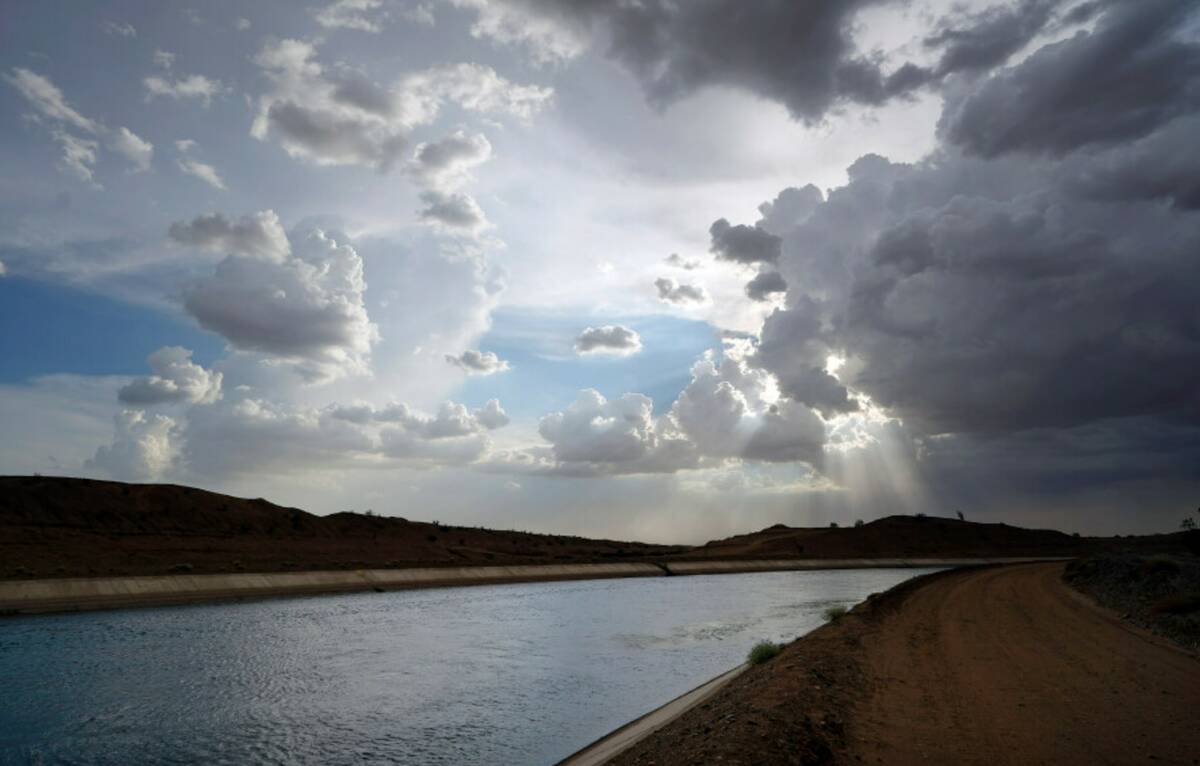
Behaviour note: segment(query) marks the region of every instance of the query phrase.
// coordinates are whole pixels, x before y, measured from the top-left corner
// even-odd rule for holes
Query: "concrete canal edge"
[[[556,766],[600,766],[630,747],[706,700],[750,666],[743,664],[712,679],[656,709],[615,730],[563,760]]]
[[[1048,559],[995,558],[987,559],[862,559],[644,562],[614,563],[452,567],[276,573],[248,573],[45,579],[0,581],[0,615],[8,615],[145,606],[158,606],[202,601],[345,592],[565,580],[834,569],[937,567],[1019,562]]]

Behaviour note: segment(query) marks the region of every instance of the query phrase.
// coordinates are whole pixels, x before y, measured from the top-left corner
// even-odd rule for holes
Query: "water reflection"
[[[0,763],[134,763],[549,764],[620,725],[740,662],[758,639],[788,640],[820,624],[825,607],[856,602],[925,569],[774,573],[568,582],[362,594],[0,620]]]

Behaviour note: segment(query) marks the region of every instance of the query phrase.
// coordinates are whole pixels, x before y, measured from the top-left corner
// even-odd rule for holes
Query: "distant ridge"
[[[256,499],[242,499],[180,485],[124,483],[75,478],[0,476],[0,579],[397,568],[451,566],[785,559],[967,558],[1073,556],[1106,549],[1170,550],[1184,547],[1182,534],[1126,538],[1081,538],[1050,530],[1034,530],[936,517],[891,516],[855,527],[790,528],[781,524],[696,547],[660,545],[465,527],[348,512],[322,516]]]

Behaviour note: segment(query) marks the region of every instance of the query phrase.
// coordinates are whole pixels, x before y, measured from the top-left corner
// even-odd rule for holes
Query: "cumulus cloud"
[[[539,434],[550,443],[554,460],[558,463],[551,472],[585,474],[670,472],[697,465],[697,457],[691,444],[675,427],[669,419],[653,417],[652,401],[642,394],[627,394],[610,401],[592,388],[580,392],[575,402],[563,411],[546,415],[539,421]]]
[[[176,460],[177,448],[172,439],[177,423],[175,419],[161,414],[149,415],[139,410],[123,410],[115,417],[115,436],[112,444],[99,447],[94,456],[86,464],[87,468],[100,470],[119,480],[136,481],[151,481],[159,479],[170,469]]]
[[[582,53],[588,42],[587,20],[576,13],[570,4],[511,2],[493,2],[489,0],[450,0],[456,7],[472,9],[476,15],[470,33],[477,38],[484,38],[505,44],[523,46],[539,64],[567,61]]]
[[[110,147],[130,161],[138,171],[145,171],[149,169],[152,160],[154,147],[151,143],[142,139],[125,127],[122,127],[115,131],[110,139]]]
[[[552,0],[455,0],[477,11],[472,34],[527,47],[540,62],[577,56],[594,36],[607,40],[606,52],[639,79],[650,102],[661,105],[673,102],[707,86],[741,87],[784,104],[796,118],[816,124],[833,108],[849,103],[876,105],[907,94],[930,81],[931,74],[911,64],[885,61],[856,49],[852,32],[859,10],[884,3],[877,0],[818,0],[800,3],[746,3],[730,0],[696,3],[679,3],[662,0],[634,3],[563,3]]]
[[[189,475],[209,478],[247,474],[260,474],[264,471],[301,472],[317,467],[325,468],[352,465],[378,452],[378,440],[368,431],[336,417],[328,410],[284,404],[261,398],[242,398],[206,406],[193,407],[188,412],[179,450],[182,465]]]
[[[742,264],[773,263],[779,258],[781,242],[780,238],[760,228],[743,225],[732,225],[722,217],[712,224],[709,231],[711,239],[710,250],[720,259]]]
[[[964,90],[946,103],[941,146],[927,160],[909,166],[868,154],[848,169],[849,182],[824,196],[813,193],[783,216],[777,201],[762,209],[763,219],[742,232],[762,244],[761,231],[776,237],[778,255],[734,257],[743,263],[771,263],[786,284],[785,304],[767,318],[747,362],[773,375],[783,397],[775,426],[799,427],[785,407],[797,403],[832,418],[854,412],[865,418],[861,396],[904,423],[903,436],[948,461],[945,450],[931,450],[936,438],[983,451],[983,439],[995,439],[995,450],[1015,456],[1018,444],[1046,444],[1027,459],[1043,460],[1058,434],[1118,422],[1139,424],[1108,431],[1145,440],[1150,421],[1167,433],[1194,428],[1200,407],[1194,370],[1200,369],[1200,331],[1192,320],[1200,276],[1195,258],[1200,239],[1186,145],[1196,128],[1200,104],[1190,96],[1200,79],[1193,46],[1166,28],[1196,21],[1195,5],[1157,1],[1108,5],[1093,29],[1047,45],[990,77],[958,83]],[[833,372],[828,361],[836,355],[845,362]],[[777,443],[765,434],[760,445]]]
[[[291,245],[276,212],[265,210],[233,221],[218,213],[198,216],[189,222],[175,222],[169,226],[168,235],[174,242],[231,255],[243,256],[281,263],[290,255]]]
[[[259,98],[259,108],[250,133],[260,140],[274,134],[288,155],[320,165],[361,165],[385,171],[392,167],[405,149],[412,128],[432,121],[445,101],[452,102],[470,111],[527,119],[550,98],[551,90],[511,83],[487,67],[473,64],[452,65],[407,75],[387,88],[346,67],[329,70],[316,60],[316,44],[290,39],[266,45],[254,59],[273,86]]]
[[[118,391],[118,398],[122,403],[141,407],[163,404],[209,404],[216,401],[221,396],[222,373],[208,370],[191,361],[192,351],[178,346],[162,347],[148,356],[147,362],[153,374],[146,377],[138,377]]]
[[[483,352],[476,350],[467,350],[458,355],[446,355],[445,358],[447,362],[463,370],[469,375],[488,375],[509,370],[510,366],[507,361],[501,359],[493,352]]]
[[[669,278],[659,278],[654,281],[659,300],[664,302],[679,305],[707,303],[708,296],[703,287],[676,282]]]
[[[166,51],[157,48],[152,55],[152,59],[154,64],[159,67],[168,70],[172,68],[176,59],[176,54]]]
[[[577,336],[574,346],[577,353],[583,355],[600,354],[604,355],[627,356],[639,352],[642,348],[640,336],[635,330],[619,325],[606,325],[599,327],[588,327]]]
[[[718,363],[710,359],[702,359],[693,366],[691,380],[672,406],[672,416],[700,453],[712,457],[733,457],[770,462],[806,462],[814,465],[819,464],[825,437],[825,425],[809,408],[787,400],[780,400],[774,380],[764,370],[752,368],[737,356],[728,356]]]
[[[262,353],[289,363],[306,381],[315,382],[367,372],[370,348],[378,338],[378,330],[369,318],[362,298],[366,288],[361,258],[351,246],[338,243],[319,230],[307,232],[281,251],[277,218],[269,210],[233,225],[219,215],[197,218],[189,224],[173,224],[170,236],[176,240],[210,248],[227,248],[230,252],[211,276],[193,281],[184,290],[184,308],[205,328],[221,335],[237,349]]]
[[[787,288],[787,283],[777,271],[763,271],[756,275],[745,287],[745,294],[751,299],[757,301],[766,301],[771,295],[786,292]]]
[[[175,100],[196,99],[206,108],[211,104],[212,99],[223,91],[224,87],[219,80],[210,79],[202,75],[192,75],[176,78],[153,75],[144,78],[143,82],[146,92],[146,100],[150,101],[157,97],[167,97]]]
[[[483,211],[473,197],[463,192],[445,192],[433,190],[420,193],[420,198],[424,206],[417,212],[422,220],[450,233],[460,233],[475,235],[488,227],[489,223]]]
[[[1015,151],[1061,155],[1079,147],[1138,138],[1178,116],[1194,111],[1200,102],[1200,43],[1178,33],[1195,13],[1195,4],[1184,0],[1147,0],[1138,3],[1112,4],[1093,30],[1041,48],[1017,65],[997,72],[979,86],[952,93],[940,125],[947,140],[974,154],[991,158]]]
[[[924,43],[927,48],[940,50],[941,54],[936,70],[940,77],[958,72],[987,70],[1004,63],[1047,26],[1062,0],[1018,0],[1009,5],[1002,4],[986,8],[982,11],[941,19],[937,29],[925,38]]]
[[[422,143],[417,146],[412,159],[408,165],[408,171],[422,186],[443,190],[456,188],[467,180],[471,169],[487,161],[491,157],[492,146],[483,134],[470,134],[460,129],[436,141]]]

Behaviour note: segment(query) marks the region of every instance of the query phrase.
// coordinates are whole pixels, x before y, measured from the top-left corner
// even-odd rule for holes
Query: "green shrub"
[[[824,616],[827,621],[831,622],[835,621],[843,616],[847,613],[847,609],[845,606],[838,605],[827,608],[824,612]]]
[[[780,653],[783,647],[779,644],[769,641],[761,641],[753,646],[748,654],[747,659],[748,663],[752,665],[759,665],[768,661]]]

